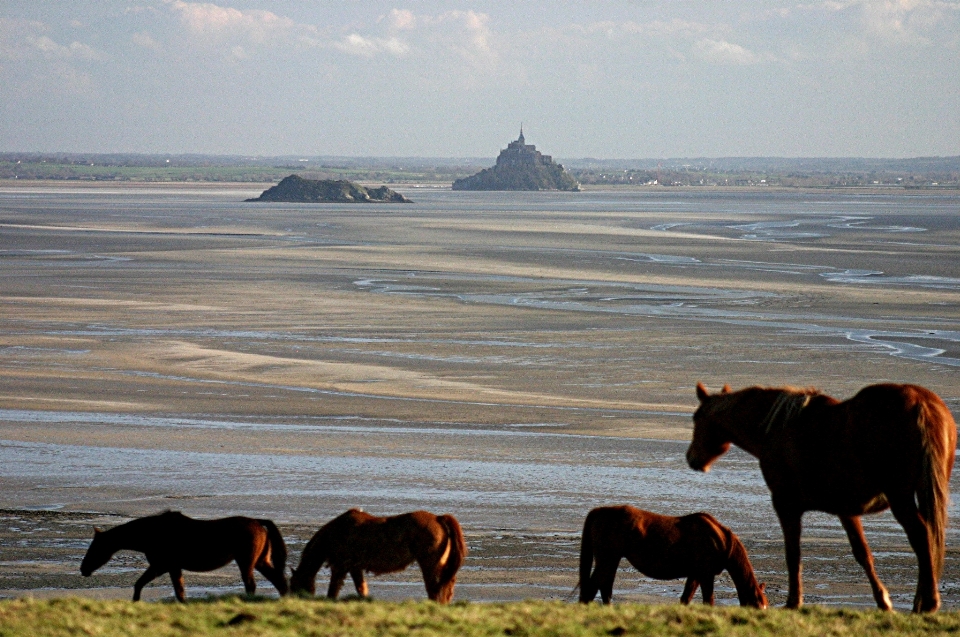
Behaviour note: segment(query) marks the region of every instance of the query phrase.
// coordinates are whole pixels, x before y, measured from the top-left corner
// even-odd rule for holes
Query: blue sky
[[[523,123],[528,142],[557,157],[849,156],[898,157],[960,154],[960,0],[694,1],[464,2],[380,2],[301,0],[189,2],[185,0],[15,1],[0,1],[0,151],[128,152],[385,156],[494,157]]]

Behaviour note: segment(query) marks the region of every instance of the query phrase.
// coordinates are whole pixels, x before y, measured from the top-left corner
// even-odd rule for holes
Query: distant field
[[[179,604],[92,601],[78,598],[44,601],[20,600],[0,602],[0,637],[82,635],[401,635],[452,635],[475,636],[500,635],[548,636],[667,635],[775,635],[779,636],[834,635],[938,635],[960,631],[960,613],[945,613],[923,616],[889,613],[836,610],[808,607],[799,612],[774,609],[763,611],[733,607],[712,608],[701,606],[623,604],[609,607],[543,602],[438,605],[431,602],[336,602],[296,599],[246,601],[235,597]]]
[[[26,154],[0,153],[0,180],[30,179],[49,180],[181,182],[275,182],[292,173],[311,179],[346,179],[372,185],[389,184],[425,184],[448,185],[457,179],[471,175],[493,163],[493,159],[405,158],[252,158],[211,156],[112,155]],[[700,188],[767,187],[800,188],[960,189],[960,158],[919,158],[908,160],[827,159],[789,160],[774,158],[742,159],[685,160],[572,160],[565,164],[571,175],[586,187],[627,187],[676,186]]]
[[[167,166],[126,166],[68,163],[0,161],[0,180],[27,179],[56,180],[169,182],[274,182],[294,173],[310,179],[345,179],[367,183],[386,184],[409,183],[451,183],[455,179],[472,173],[468,172],[441,172],[421,169],[413,170],[340,166]]]

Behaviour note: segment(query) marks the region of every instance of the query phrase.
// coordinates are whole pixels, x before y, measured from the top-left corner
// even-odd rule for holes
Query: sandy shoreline
[[[387,514],[420,507],[453,512],[463,519],[474,557],[462,577],[462,596],[471,599],[565,598],[575,582],[576,540],[583,514],[593,506],[624,501],[669,513],[709,509],[742,536],[776,601],[784,582],[779,533],[755,460],[734,456],[706,480],[685,468],[681,455],[695,404],[693,385],[814,385],[841,398],[874,381],[911,382],[929,386],[960,414],[960,196],[955,193],[713,192],[456,193],[423,189],[410,207],[258,205],[238,201],[252,184],[48,184],[0,187],[0,509],[0,595],[119,594],[134,580],[134,556],[92,582],[75,573],[93,523],[109,524],[169,507],[206,517],[234,512],[278,517],[295,548],[319,522],[352,505]],[[813,516],[808,525],[808,599],[822,603],[870,604],[869,590],[834,520]],[[881,572],[901,607],[912,600],[913,562],[901,531],[887,514],[867,524]],[[672,600],[683,582],[654,583],[622,571],[622,598]],[[372,586],[382,596],[420,595],[415,572]],[[960,566],[951,551],[943,589],[948,608],[960,604]],[[238,585],[228,570],[195,580],[198,591]]]

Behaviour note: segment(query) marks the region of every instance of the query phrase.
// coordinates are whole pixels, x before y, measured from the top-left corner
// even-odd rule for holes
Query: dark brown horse
[[[257,590],[253,570],[261,572],[283,596],[288,590],[285,574],[286,550],[284,541],[273,521],[239,517],[210,520],[196,520],[177,512],[168,511],[161,514],[140,518],[105,531],[95,529],[94,538],[81,564],[81,574],[86,577],[107,563],[114,554],[121,550],[130,550],[144,553],[149,564],[148,570],[135,582],[133,601],[139,601],[144,585],[169,572],[178,601],[186,601],[182,571],[212,571],[236,560],[247,592],[251,594]]]
[[[714,578],[726,569],[735,583],[741,606],[768,607],[763,585],[757,582],[744,546],[733,532],[707,513],[696,513],[680,517],[664,516],[625,505],[594,508],[588,515],[584,524],[581,547],[579,580],[580,602],[590,603],[599,591],[604,604],[611,602],[613,584],[620,561],[625,557],[640,572],[657,580],[687,578],[680,602],[689,604],[699,585],[705,604],[714,605]]]
[[[704,471],[733,444],[757,457],[783,530],[789,579],[788,608],[799,608],[803,600],[800,557],[801,516],[805,511],[816,510],[838,515],[847,534],[855,557],[867,573],[878,608],[892,609],[888,593],[876,575],[872,556],[863,533],[860,515],[890,509],[904,529],[918,560],[919,572],[913,611],[936,611],[940,605],[938,582],[944,559],[950,479],[957,440],[956,424],[949,410],[937,394],[916,385],[879,384],[866,387],[850,399],[842,402],[812,390],[752,387],[731,393],[728,387],[713,396],[699,383],[696,391],[701,404],[694,415],[694,435],[686,456],[691,468]]]
[[[377,517],[353,508],[320,528],[304,549],[299,565],[292,573],[291,586],[293,591],[314,594],[316,574],[324,564],[330,564],[331,576],[327,597],[336,599],[348,573],[352,576],[358,595],[365,597],[368,592],[364,571],[377,575],[405,570],[415,560],[420,565],[429,599],[445,604],[453,598],[456,575],[468,551],[459,522],[451,515],[437,516],[425,511],[417,511],[390,517]]]

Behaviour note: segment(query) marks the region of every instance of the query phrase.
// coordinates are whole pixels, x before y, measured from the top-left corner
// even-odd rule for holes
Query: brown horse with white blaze
[[[762,608],[768,607],[763,584],[758,583],[743,544],[731,530],[706,513],[696,513],[680,517],[666,516],[625,505],[601,507],[591,510],[585,521],[582,535],[579,578],[580,602],[590,603],[599,591],[603,604],[611,603],[613,582],[620,562],[624,557],[642,573],[655,579],[670,579],[687,578],[680,602],[688,605],[699,586],[705,604],[714,605],[714,578],[724,570],[728,571],[735,584],[741,605]]]
[[[185,602],[183,571],[212,571],[236,560],[247,593],[252,594],[257,590],[253,570],[259,571],[284,595],[288,590],[285,574],[286,548],[281,534],[272,521],[238,516],[211,520],[197,520],[177,512],[167,511],[161,514],[139,518],[105,531],[94,529],[94,538],[81,564],[81,574],[86,577],[104,565],[120,550],[130,550],[144,553],[150,566],[135,583],[133,601],[139,601],[144,585],[162,575],[169,572],[177,600]]]
[[[291,578],[292,591],[314,594],[317,573],[324,564],[330,564],[331,576],[327,597],[336,600],[348,573],[352,577],[358,596],[367,597],[368,589],[364,576],[365,571],[375,575],[402,571],[415,561],[420,565],[429,599],[446,604],[453,598],[456,575],[468,551],[460,525],[452,515],[435,515],[426,511],[417,511],[389,517],[377,517],[357,509],[350,509],[320,528],[308,543]]]
[[[940,606],[938,582],[944,560],[950,480],[957,441],[956,425],[948,408],[935,393],[913,384],[881,384],[868,386],[844,402],[810,389],[752,387],[733,392],[727,387],[713,395],[698,383],[699,408],[694,412],[694,436],[686,454],[690,467],[703,472],[734,443],[758,459],[783,531],[789,579],[787,608],[801,607],[803,599],[800,557],[801,518],[805,511],[815,510],[837,515],[846,531],[854,556],[867,573],[878,608],[886,610],[893,608],[888,593],[877,576],[859,516],[889,509],[904,529],[918,560],[918,581],[913,610],[917,612],[935,612]]]

